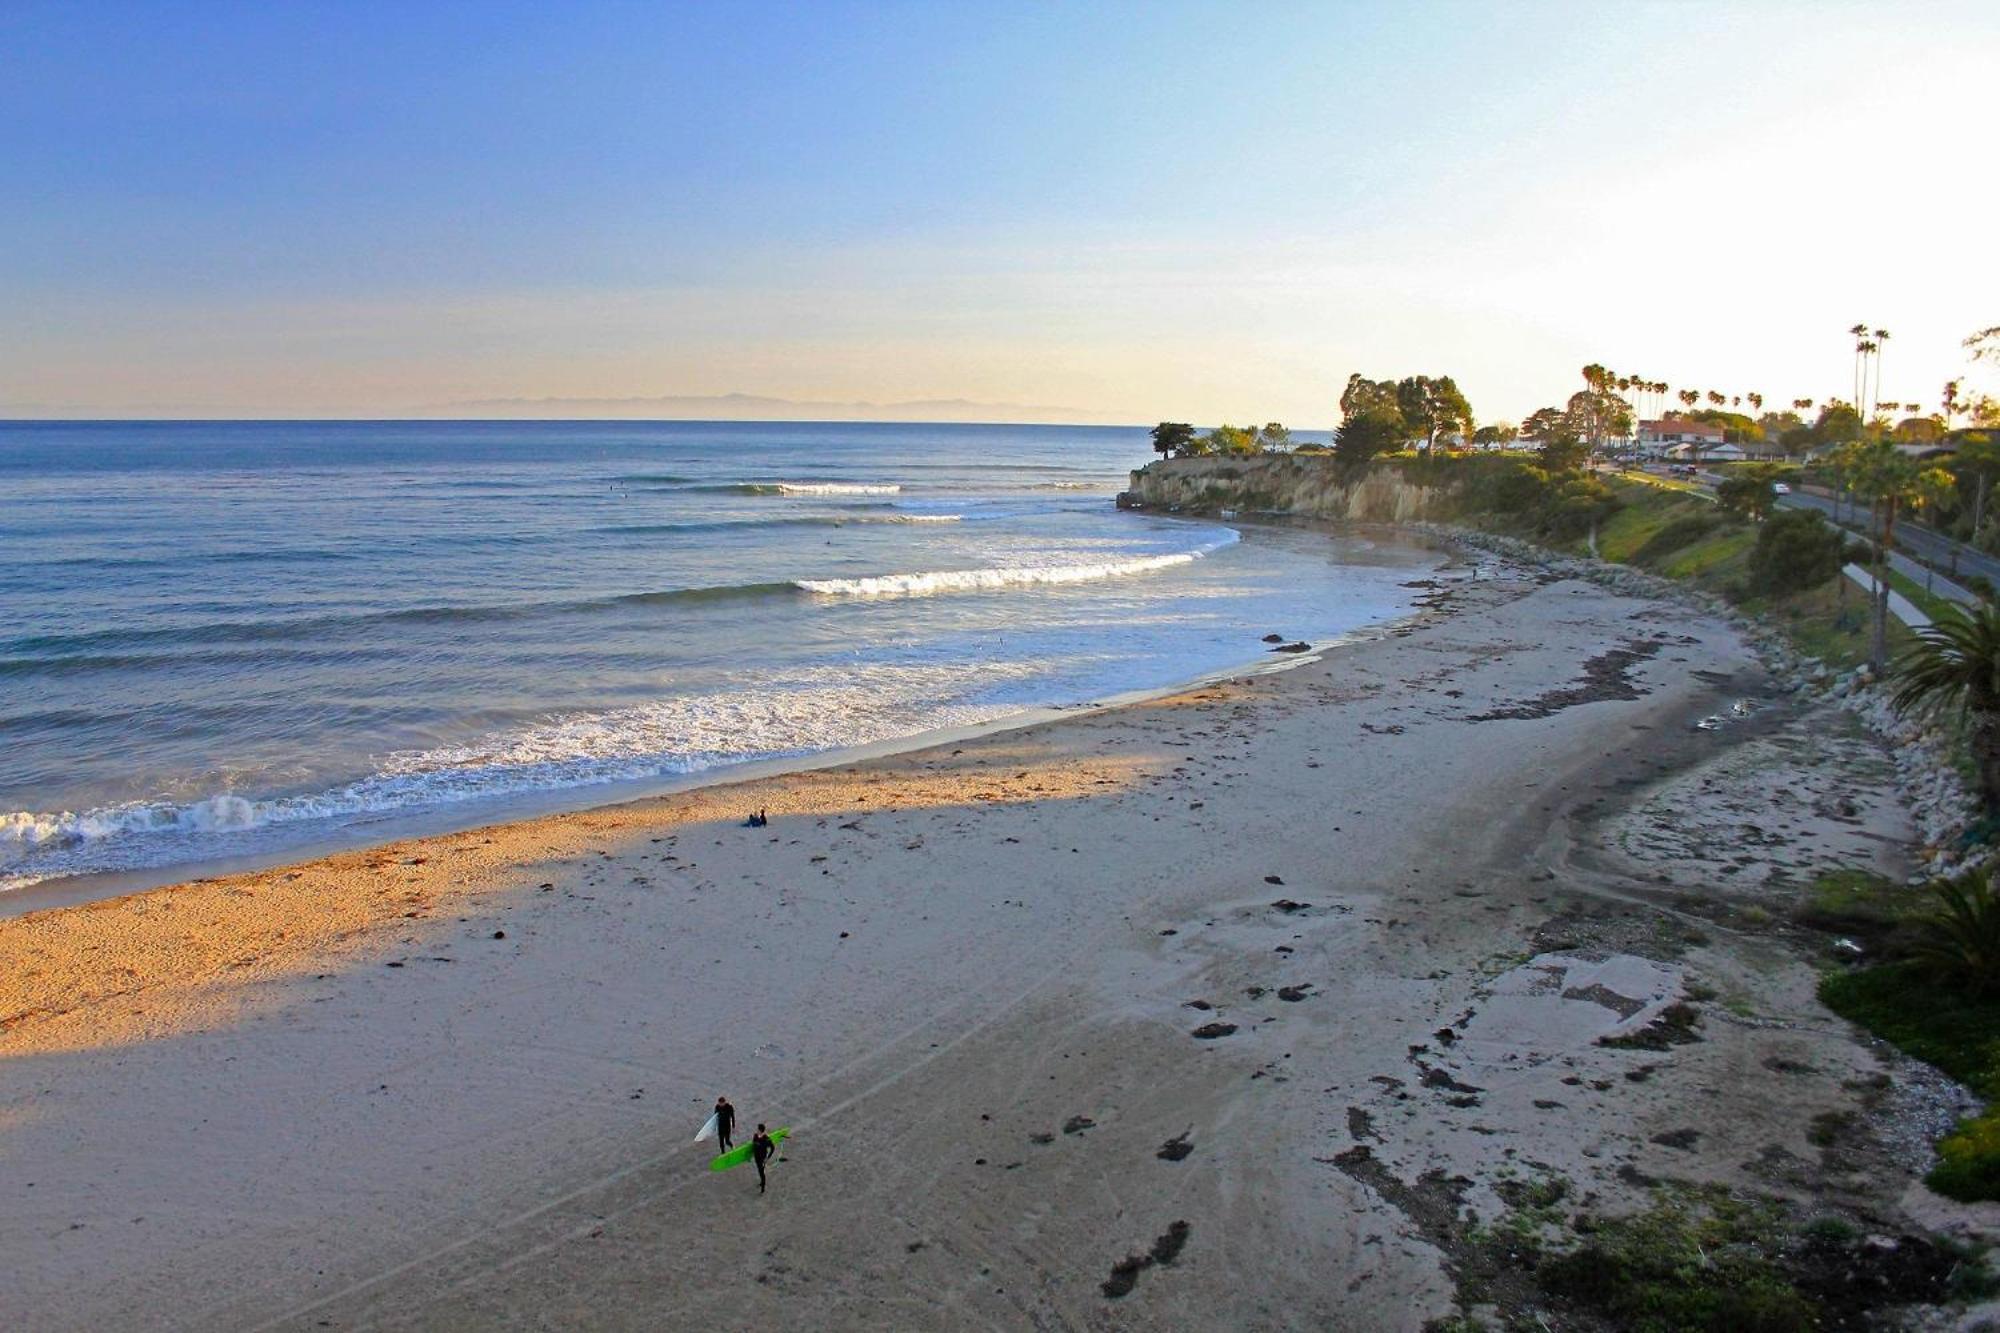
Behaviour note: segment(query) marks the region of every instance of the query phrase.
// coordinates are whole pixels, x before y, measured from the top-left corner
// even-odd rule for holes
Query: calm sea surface
[[[1415,556],[1321,536],[1116,512],[1110,497],[1149,453],[1140,429],[893,424],[509,423],[0,423],[0,889],[81,873],[153,869],[365,838],[414,813],[473,823],[531,795],[583,805],[729,764],[824,751],[1175,683],[1261,657],[1266,631],[1319,640],[1406,613]]]

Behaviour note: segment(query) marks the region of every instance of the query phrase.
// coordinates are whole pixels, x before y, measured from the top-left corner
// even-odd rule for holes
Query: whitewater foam
[[[409,812],[463,802],[687,775],[734,763],[789,758],[882,741],[934,728],[973,725],[1015,712],[1018,705],[969,701],[998,683],[1034,678],[1046,661],[1006,661],[849,669],[818,668],[739,689],[682,697],[600,713],[563,716],[461,745],[392,753],[381,759],[376,771],[351,783],[317,792],[257,799],[226,792],[188,803],[134,802],[82,812],[0,814],[0,891],[85,871],[131,870],[190,858],[221,837],[297,824]]]
[[[872,597],[915,596],[1027,586],[1074,584],[1160,571],[1191,563],[1237,540],[1233,531],[1227,539],[1193,550],[1099,562],[906,573],[844,579],[800,580],[795,585],[806,592],[831,597]]]
[[[898,484],[825,483],[802,483],[781,482],[774,485],[775,492],[781,495],[884,495],[901,493],[902,487]]]

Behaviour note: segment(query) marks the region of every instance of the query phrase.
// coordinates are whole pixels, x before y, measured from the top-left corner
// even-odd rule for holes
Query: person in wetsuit
[[[719,1096],[715,1108],[716,1126],[721,1150],[727,1152],[732,1146],[732,1133],[736,1113],[734,1108],[725,1097]]]
[[[751,1141],[752,1158],[757,1171],[760,1195],[766,1190],[766,1162],[775,1152],[775,1142],[767,1135],[765,1125],[760,1123]]]

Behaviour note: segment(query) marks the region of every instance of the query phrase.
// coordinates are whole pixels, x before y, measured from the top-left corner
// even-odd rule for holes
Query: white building
[[[1637,450],[1644,457],[1673,457],[1695,459],[1742,459],[1745,453],[1738,446],[1726,443],[1726,434],[1723,427],[1709,423],[1676,418],[1640,422],[1637,436]]]

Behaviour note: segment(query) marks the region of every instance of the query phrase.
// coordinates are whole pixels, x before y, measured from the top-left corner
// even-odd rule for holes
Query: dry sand
[[[1558,1171],[1612,1207],[1664,1173],[1849,1200],[1893,1219],[1917,1161],[1895,1134],[1856,1131],[1836,1161],[1806,1137],[1814,1113],[1847,1106],[1884,1060],[1818,1007],[1796,949],[1740,928],[1704,865],[1770,897],[1826,859],[1902,866],[1910,830],[1881,773],[1814,752],[1868,746],[1773,700],[1735,632],[1680,608],[1491,565],[1450,569],[1421,622],[1293,670],[869,763],[422,840],[0,922],[0,1326],[8,1329],[465,1327],[1415,1328],[1452,1310],[1465,1220],[1497,1216],[1506,1177]],[[762,1198],[750,1170],[712,1175],[692,1135],[716,1095],[793,1134]],[[1693,979],[1709,992],[1698,1042],[1657,1052],[1598,1046],[1598,1037],[1645,1028]],[[1113,1269],[1154,1246],[1170,1261]]]

